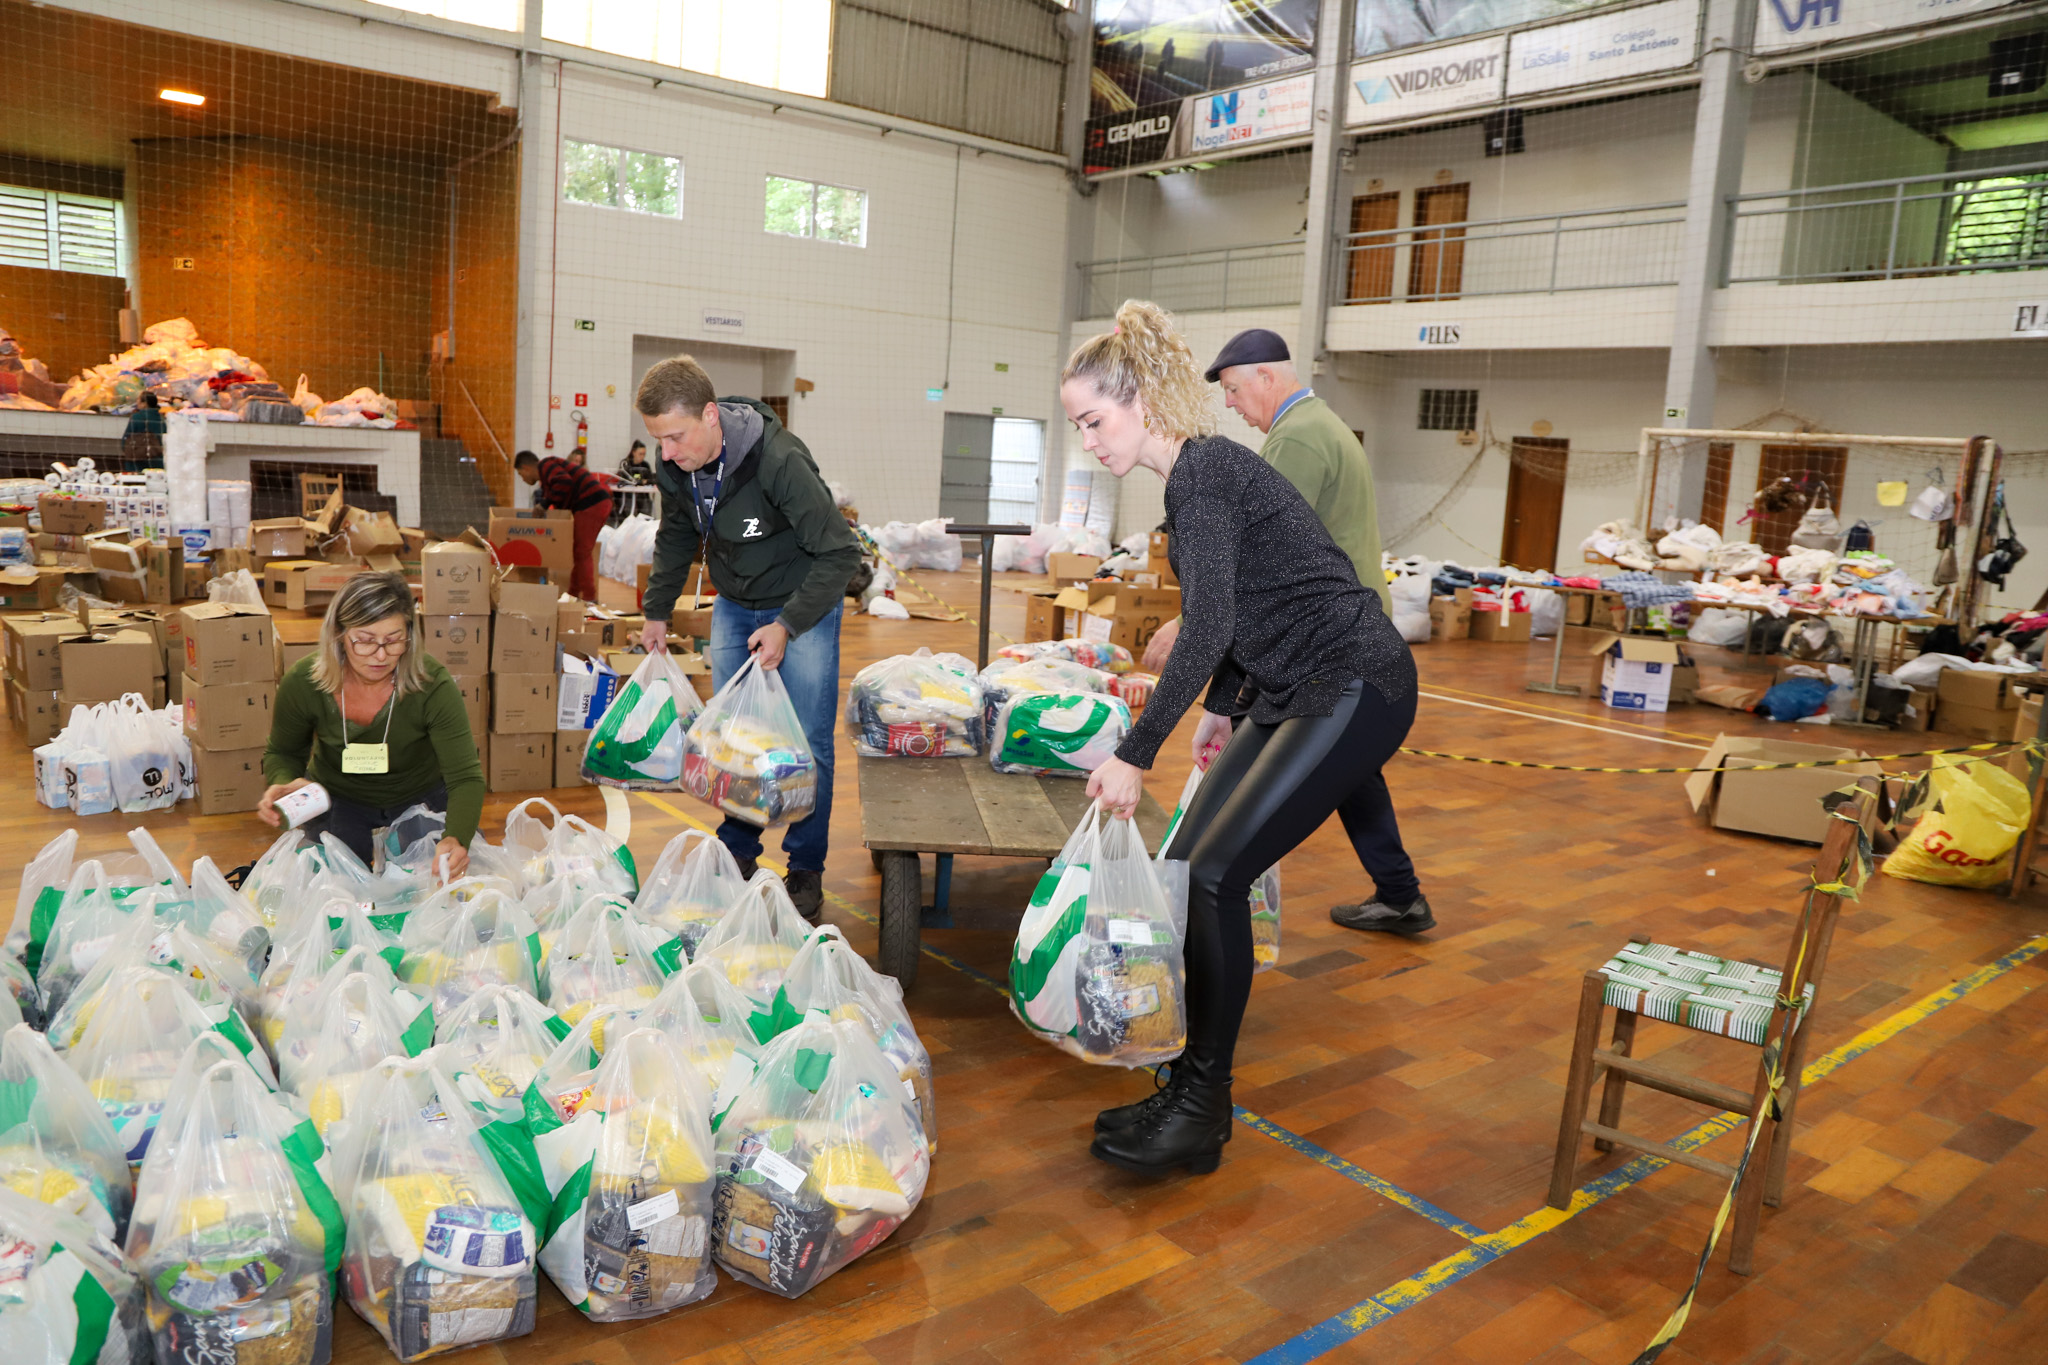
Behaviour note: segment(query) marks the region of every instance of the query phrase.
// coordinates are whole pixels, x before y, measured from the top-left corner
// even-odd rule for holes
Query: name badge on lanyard
[[[344,746],[341,765],[344,774],[367,775],[386,775],[389,771],[388,743],[349,743]]]

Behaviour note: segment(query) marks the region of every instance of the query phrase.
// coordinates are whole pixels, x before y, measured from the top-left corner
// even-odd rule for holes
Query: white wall
[[[559,273],[537,291],[535,334],[543,378],[552,341],[553,394],[592,393],[592,449],[622,451],[637,432],[631,411],[636,335],[693,345],[708,340],[700,316],[708,308],[744,315],[744,333],[721,341],[794,354],[794,374],[815,383],[815,392],[792,400],[792,427],[809,444],[826,475],[850,485],[866,520],[917,519],[937,513],[943,411],[1002,410],[1053,422],[1067,188],[1060,172],[899,136],[885,137],[816,119],[733,106],[570,68],[561,97],[564,136],[679,156],[685,166],[684,217],[672,220],[562,203],[559,208]],[[767,234],[762,227],[764,180],[771,173],[857,187],[868,192],[867,247],[855,248]],[[943,403],[927,401],[926,389],[947,383],[949,255],[952,259],[951,387]],[[546,393],[526,394],[528,421],[546,422]]]

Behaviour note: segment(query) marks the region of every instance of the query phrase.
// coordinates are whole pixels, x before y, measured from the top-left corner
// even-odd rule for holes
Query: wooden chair
[[[1603,1154],[1618,1146],[1654,1155],[1734,1182],[1738,1167],[1620,1128],[1626,1088],[1633,1084],[1744,1116],[1762,1126],[1751,1138],[1764,1169],[1751,1168],[1736,1196],[1729,1264],[1736,1273],[1749,1274],[1761,1204],[1780,1204],[1809,1029],[1841,904],[1869,869],[1867,829],[1879,797],[1868,779],[1853,795],[1837,794],[1810,890],[1782,970],[1663,945],[1639,936],[1607,963],[1585,976],[1548,1200],[1550,1206],[1564,1210],[1572,1200],[1577,1147],[1582,1134]],[[1631,1055],[1638,1022],[1644,1016],[1745,1044],[1760,1052],[1755,1085],[1747,1092]],[[1773,1070],[1794,992],[1802,1001],[1785,1046],[1775,1121],[1769,1112]],[[1617,1012],[1608,1048],[1598,1046],[1603,1013],[1611,1005]],[[1605,1078],[1597,1122],[1586,1118],[1595,1081]]]

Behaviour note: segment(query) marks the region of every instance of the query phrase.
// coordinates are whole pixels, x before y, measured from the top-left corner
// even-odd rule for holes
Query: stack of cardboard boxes
[[[265,608],[241,604],[209,603],[184,607],[178,614],[177,635],[182,641],[184,727],[193,747],[196,796],[202,815],[254,810],[266,787],[262,761],[270,733],[275,700],[277,655],[272,617]]]
[[[494,585],[490,629],[489,735],[482,749],[490,788],[493,792],[539,790],[554,786],[558,688],[556,644],[559,590],[549,584],[502,579]]]
[[[165,705],[165,657],[148,617],[132,621],[124,615],[104,621],[54,613],[6,618],[4,624],[7,703],[10,716],[30,749],[47,742],[63,727],[73,708],[117,700],[128,693],[138,693],[157,707]]]
[[[461,689],[472,732],[488,766],[493,593],[493,564],[489,550],[460,540],[429,545],[422,551],[420,628],[423,652],[441,662]]]
[[[1941,731],[1979,741],[2008,741],[2018,738],[2024,695],[2013,687],[2013,676],[2003,673],[1951,667],[1939,673],[1934,726]],[[1916,710],[1921,701],[1916,694]]]

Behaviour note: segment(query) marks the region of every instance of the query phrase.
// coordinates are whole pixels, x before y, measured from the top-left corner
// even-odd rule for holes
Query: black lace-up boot
[[[1091,1145],[1091,1154],[1110,1164],[1139,1173],[1162,1175],[1184,1166],[1191,1174],[1207,1174],[1217,1169],[1233,1118],[1230,1080],[1204,1051],[1192,1048],[1173,1064],[1172,1076],[1154,1098],[1131,1107],[1144,1110],[1130,1126],[1100,1134]]]

